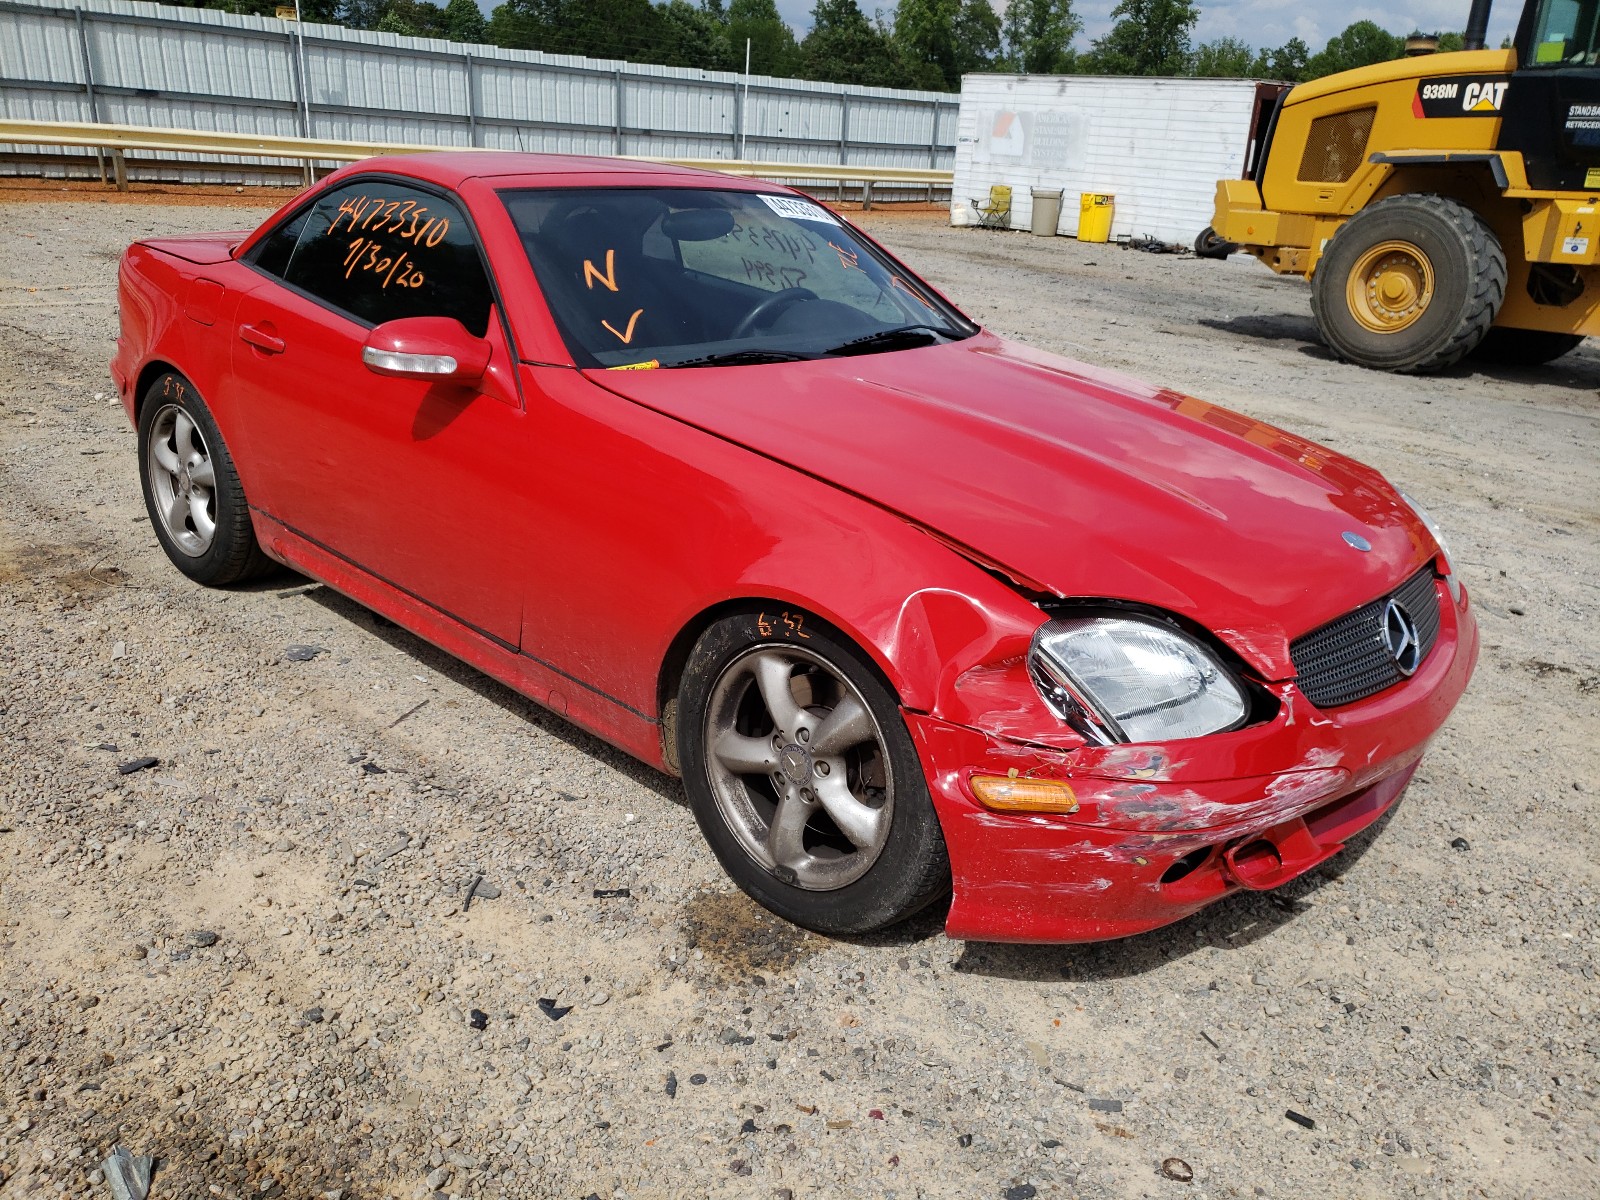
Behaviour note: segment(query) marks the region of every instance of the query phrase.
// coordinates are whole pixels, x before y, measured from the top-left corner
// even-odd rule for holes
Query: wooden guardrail
[[[346,163],[376,156],[484,148],[413,144],[355,142],[157,127],[0,119],[0,143],[85,147],[111,152],[117,185],[126,190],[125,150],[140,150]],[[951,187],[954,173],[947,170],[843,164],[783,163],[714,159],[659,158],[626,155],[638,161],[667,163],[765,179],[862,185],[864,202],[870,207],[873,185]]]

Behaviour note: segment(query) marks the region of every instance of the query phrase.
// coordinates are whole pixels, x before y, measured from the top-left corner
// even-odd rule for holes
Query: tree
[[[1292,83],[1300,82],[1307,78],[1307,65],[1310,55],[1308,46],[1299,38],[1292,38],[1280,48],[1262,50],[1253,73],[1256,77]]]
[[[1199,16],[1194,0],[1122,0],[1110,14],[1116,22],[1105,37],[1095,41],[1091,55],[1093,66],[1099,73],[1150,76],[1169,76],[1183,73],[1190,64],[1190,34]]]
[[[793,33],[779,15],[774,0],[731,0],[727,9],[727,38],[731,54],[737,63],[737,69],[743,70],[747,38],[750,45],[750,68],[752,72],[778,76],[791,74],[797,63],[798,53]]]
[[[305,22],[336,23],[340,20],[338,0],[301,0],[300,11],[301,20]],[[276,11],[275,3],[272,12]]]
[[[894,17],[893,38],[897,50],[909,65],[911,72],[920,77],[915,85],[942,90],[955,90],[960,86],[956,46],[956,22],[960,12],[961,0],[900,0]]]
[[[1195,76],[1215,78],[1248,78],[1255,75],[1259,61],[1258,53],[1243,41],[1229,36],[1215,41],[1203,44],[1195,50],[1192,71]]]
[[[426,0],[389,0],[375,27],[376,31],[399,34],[404,36],[440,38],[446,36],[445,9]]]
[[[1404,39],[1388,32],[1370,20],[1362,20],[1351,25],[1330,40],[1326,48],[1308,61],[1306,77],[1313,79],[1399,58],[1404,54]]]
[[[559,27],[546,34],[546,44],[538,48],[592,57],[650,62],[655,61],[653,52],[659,44],[660,13],[649,0],[562,0]]]
[[[665,40],[663,11],[648,0],[506,0],[491,14],[486,31],[489,42],[503,47],[642,62],[657,62]]]
[[[338,19],[340,23],[352,28],[369,30],[375,28],[385,14],[387,6],[386,0],[340,0],[338,8]]]
[[[713,70],[735,70],[724,24],[707,8],[697,7],[686,0],[669,0],[667,4],[659,5],[661,44],[653,60],[665,65]],[[742,55],[737,67],[742,68]]]
[[[1082,27],[1082,21],[1073,11],[1072,0],[1009,0],[1003,22],[1006,66],[1013,71],[1032,74],[1058,74],[1071,70],[1075,56],[1069,47]]]
[[[486,35],[486,24],[475,0],[448,0],[445,9],[446,36],[452,41],[466,43],[483,43]]]
[[[1001,52],[1001,19],[989,0],[963,0],[954,28],[956,75],[955,86],[958,90],[961,75],[994,69]]]
[[[278,0],[176,0],[176,7],[218,10],[241,15],[275,16]],[[307,20],[311,19],[306,13],[303,5],[302,16]]]
[[[504,0],[491,12],[486,29],[486,37],[491,44],[512,49],[532,49],[540,45],[548,31],[556,27],[560,0]]]
[[[812,13],[812,28],[800,45],[800,78],[872,86],[902,86],[902,71],[889,37],[863,14],[857,0],[816,0]]]

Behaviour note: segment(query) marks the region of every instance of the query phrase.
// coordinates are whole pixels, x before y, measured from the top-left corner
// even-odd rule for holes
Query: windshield
[[[903,349],[972,335],[977,328],[911,276],[846,229],[824,207],[797,196],[699,189],[522,189],[501,193],[563,337],[580,366],[663,368],[785,361]]]
[[[1532,52],[1533,66],[1595,65],[1599,59],[1597,41],[1597,19],[1600,15],[1600,0],[1543,0],[1535,19]]]

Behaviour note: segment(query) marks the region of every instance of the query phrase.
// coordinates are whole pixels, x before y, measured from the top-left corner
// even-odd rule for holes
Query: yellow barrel
[[[1080,200],[1080,217],[1077,237],[1078,241],[1102,243],[1109,241],[1114,211],[1114,195],[1097,193],[1082,193]]]

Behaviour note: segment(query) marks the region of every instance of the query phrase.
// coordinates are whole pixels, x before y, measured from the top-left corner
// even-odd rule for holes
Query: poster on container
[[[1085,157],[1089,123],[1086,115],[1078,112],[1044,111],[1025,109],[996,109],[980,113],[979,126],[984,132],[978,139],[973,160],[979,165],[994,166],[1013,164],[1030,167],[1052,167],[1070,169],[1081,167]]]

